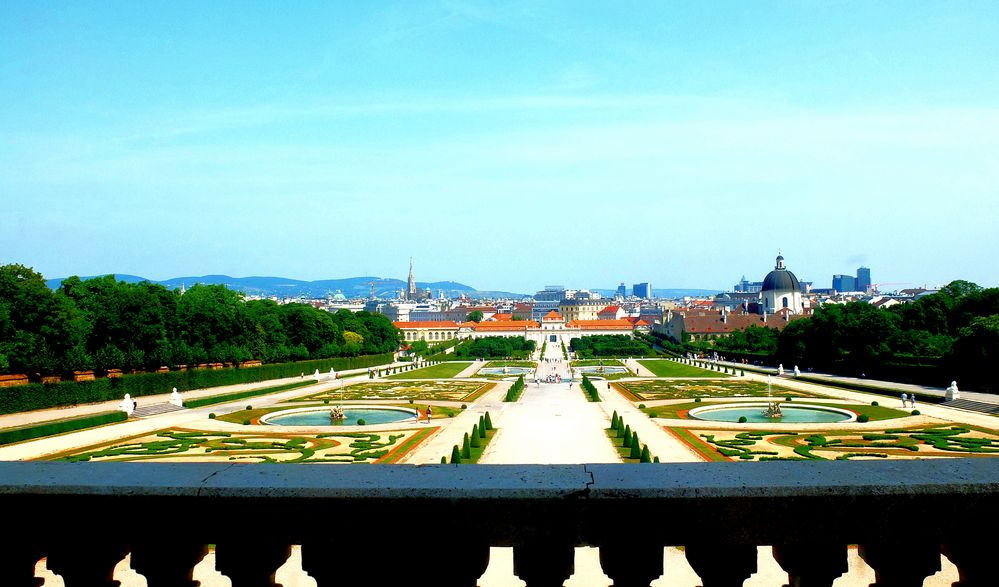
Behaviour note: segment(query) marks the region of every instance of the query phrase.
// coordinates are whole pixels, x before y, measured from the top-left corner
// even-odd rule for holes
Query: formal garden
[[[334,387],[315,393],[299,397],[290,401],[301,402],[347,401],[370,400],[383,400],[406,401],[410,400],[470,402],[480,397],[494,387],[494,383],[467,381],[431,381],[379,381],[363,382],[347,385],[342,388]]]
[[[70,462],[90,461],[94,462],[117,461],[292,463],[395,463],[429,437],[437,428],[428,427],[408,430],[378,431],[374,432],[352,431],[306,434],[276,431],[262,432],[254,430],[225,432],[189,430],[181,428],[164,430],[144,435],[62,453],[43,459]]]
[[[702,380],[649,380],[618,382],[610,384],[632,402],[644,401],[723,397],[767,397],[769,388],[765,382],[734,378],[728,379]],[[817,394],[774,386],[772,393],[780,397],[824,397]]]
[[[796,432],[776,430],[749,431],[704,429],[671,427],[666,429],[708,461],[829,460],[935,458],[970,457],[999,457],[999,431],[970,425],[941,424],[901,428],[852,430],[844,429],[821,431]]]
[[[646,368],[657,377],[726,377],[729,375],[724,373],[710,370],[665,359],[647,359],[638,361],[640,365]]]
[[[881,406],[875,401],[873,405],[850,402],[845,400],[837,401],[817,401],[809,398],[806,402],[808,406],[813,406],[835,408],[846,410],[856,413],[861,422],[885,420],[910,416],[912,412]],[[714,402],[703,402],[698,398],[693,401],[647,406],[640,404],[640,409],[651,418],[672,419],[693,419],[688,415],[691,410],[707,406]],[[793,407],[796,401],[792,396],[780,396],[779,402],[786,407]]]

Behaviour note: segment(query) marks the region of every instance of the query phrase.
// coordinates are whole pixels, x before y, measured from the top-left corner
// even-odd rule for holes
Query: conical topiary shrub
[[[630,447],[632,432],[629,425],[627,425],[624,432],[623,438],[623,442],[622,446],[626,448]]]
[[[631,451],[629,457],[633,459],[639,459],[641,455],[641,450],[637,433],[633,432],[631,441],[630,446]]]
[[[478,426],[473,424],[473,427],[470,439],[470,447],[478,448],[481,446],[480,441]]]
[[[443,464],[447,464],[447,457],[443,456],[442,456],[440,461],[442,465]]]
[[[488,438],[487,437],[486,430],[484,422],[482,418],[480,416],[480,423],[478,427],[478,436],[482,439]]]
[[[615,430],[617,429],[618,414],[617,414],[616,410],[615,410],[612,415],[611,424],[611,428]]]
[[[462,446],[461,453],[462,458],[467,459],[471,459],[470,441],[469,434],[465,433],[463,438],[463,442]]]
[[[620,437],[624,432],[624,428],[625,426],[623,422],[623,418],[619,416],[617,423],[616,432],[617,430],[617,436]]]
[[[640,457],[640,463],[652,463],[651,455],[647,445],[643,445]]]
[[[488,431],[489,430],[493,429],[493,425],[491,421],[489,412],[485,412],[484,419],[485,427]]]
[[[452,450],[450,462],[452,464],[461,464],[461,460],[460,451],[457,445],[454,445]]]

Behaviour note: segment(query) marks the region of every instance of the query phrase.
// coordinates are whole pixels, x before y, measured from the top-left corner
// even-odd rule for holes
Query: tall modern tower
[[[856,290],[864,292],[869,292],[872,286],[870,269],[866,267],[861,267],[857,269],[856,280]]]
[[[415,279],[413,269],[413,258],[411,257],[410,261],[410,265],[408,278],[407,299],[411,300],[415,300],[417,296]]]
[[[648,282],[633,284],[633,295],[639,298],[644,299],[650,299],[652,296],[651,286]]]

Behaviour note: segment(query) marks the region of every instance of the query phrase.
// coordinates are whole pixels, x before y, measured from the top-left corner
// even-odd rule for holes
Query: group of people
[[[560,375],[553,373],[543,378],[537,378],[536,376],[535,382],[539,387],[542,381],[546,383],[561,383],[562,379]],[[570,387],[571,385],[571,379],[570,381]]]
[[[904,408],[908,407],[915,408],[916,406],[916,397],[914,393],[907,396],[906,392],[901,394],[902,407]]]
[[[425,413],[426,417],[426,421],[429,425],[432,417],[432,407],[428,404]],[[421,421],[420,412],[419,408],[417,406],[416,411],[416,420],[417,422]]]

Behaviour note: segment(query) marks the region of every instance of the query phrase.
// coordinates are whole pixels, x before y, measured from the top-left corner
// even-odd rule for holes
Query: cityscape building
[[[832,288],[838,292],[849,292],[858,291],[856,284],[856,277],[849,275],[834,275],[832,281]]]
[[[856,282],[856,287],[857,291],[861,291],[869,294],[872,288],[871,273],[870,269],[866,267],[860,267],[857,269]]]
[[[651,285],[647,282],[639,283],[633,285],[633,295],[641,299],[651,299],[652,295]]]

